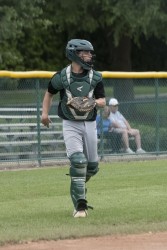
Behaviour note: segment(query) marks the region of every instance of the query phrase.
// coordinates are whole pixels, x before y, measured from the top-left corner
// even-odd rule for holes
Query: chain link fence
[[[0,89],[1,93],[0,104],[0,163],[11,163],[16,162],[19,166],[23,162],[36,162],[39,166],[44,161],[48,161],[66,158],[66,154],[62,131],[62,121],[57,115],[57,108],[59,100],[59,95],[56,95],[50,112],[52,123],[50,127],[46,129],[41,123],[40,120],[43,96],[47,88],[48,82],[54,72],[33,72],[29,74],[25,72],[11,74],[10,72],[0,71]],[[110,98],[114,97],[118,99],[119,103],[119,110],[126,118],[130,122],[131,126],[140,130],[142,145],[147,154],[158,155],[167,153],[167,128],[166,130],[167,118],[166,108],[167,102],[167,73],[136,73],[102,72],[104,78],[104,82],[107,104]],[[124,154],[121,150],[121,145],[119,140],[110,136],[106,138],[103,134],[103,130],[101,127],[101,134],[98,140],[98,151],[100,158],[107,155],[119,157]],[[133,137],[129,142],[132,149],[135,149],[135,143]],[[102,110],[99,108],[98,112],[102,118]]]

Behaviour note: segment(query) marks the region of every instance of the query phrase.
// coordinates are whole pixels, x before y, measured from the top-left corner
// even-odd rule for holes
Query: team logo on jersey
[[[81,86],[76,89],[81,92],[83,87],[84,86]]]

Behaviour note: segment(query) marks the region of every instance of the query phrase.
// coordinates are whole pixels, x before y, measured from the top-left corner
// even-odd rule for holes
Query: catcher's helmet
[[[86,62],[79,57],[78,54],[79,51],[88,51],[93,52],[94,50],[93,46],[92,45],[89,41],[80,39],[72,39],[67,43],[66,50],[66,56],[68,59],[77,63],[82,67],[87,70],[90,70],[93,66],[93,57],[96,55],[92,55],[92,59],[88,62]]]

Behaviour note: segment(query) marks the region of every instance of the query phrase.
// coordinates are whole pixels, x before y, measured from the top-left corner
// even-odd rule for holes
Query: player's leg
[[[70,192],[73,203],[76,211],[79,211],[87,209],[87,203],[85,195],[85,184],[86,178],[87,160],[84,154],[83,153],[83,142],[82,138],[83,122],[63,121],[63,131],[64,139],[66,146],[67,154],[69,158],[70,162],[70,171],[71,183]]]
[[[70,192],[73,203],[76,211],[86,210],[87,208],[87,204],[85,191],[86,173],[87,164],[87,160],[84,154],[80,152],[77,152],[72,155],[69,157],[71,164],[70,169],[71,183]]]
[[[94,121],[92,122],[85,122],[85,128],[84,145],[84,150],[86,157],[88,161],[87,169],[86,180],[87,181],[99,171],[98,162],[97,144],[97,137],[96,122]]]

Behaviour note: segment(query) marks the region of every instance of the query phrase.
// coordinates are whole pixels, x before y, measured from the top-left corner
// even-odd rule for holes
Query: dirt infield
[[[118,236],[114,236],[94,237],[71,240],[46,241],[34,242],[29,242],[25,244],[0,246],[0,250],[89,250],[87,249],[96,250],[167,250],[167,231],[162,233],[151,233],[134,235]]]

